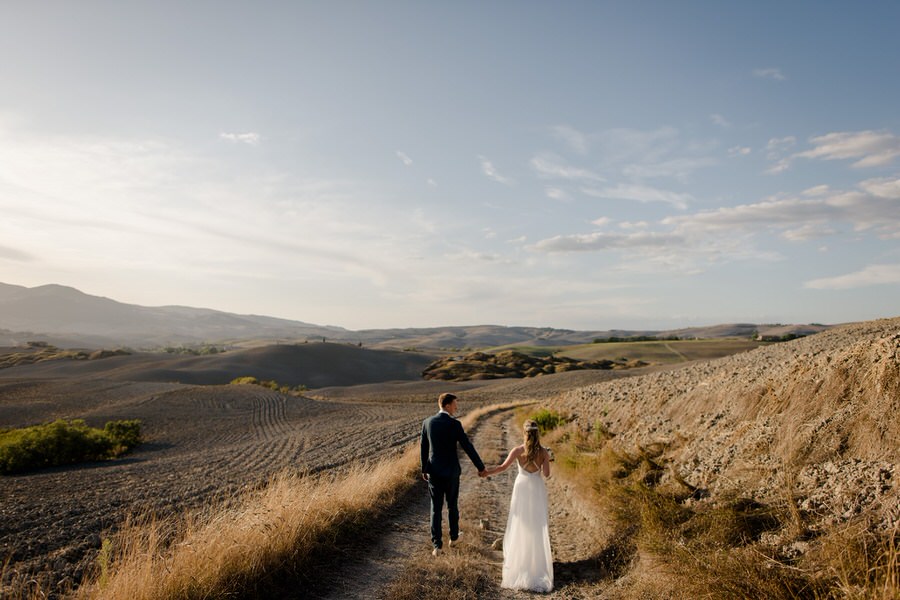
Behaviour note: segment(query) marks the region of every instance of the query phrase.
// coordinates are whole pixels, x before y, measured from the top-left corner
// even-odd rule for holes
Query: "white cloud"
[[[597,174],[589,170],[570,166],[563,163],[562,159],[556,156],[548,154],[542,154],[531,159],[530,164],[540,178],[571,180],[605,181],[605,179]]]
[[[494,253],[482,252],[472,249],[466,248],[456,252],[444,256],[449,260],[469,263],[473,261],[482,262],[496,262],[509,263],[502,255]]]
[[[404,253],[414,244],[407,214],[386,213],[372,201],[373,190],[363,191],[350,182],[304,178],[302,174],[279,172],[255,163],[235,174],[233,163],[218,161],[214,155],[198,154],[170,140],[93,136],[62,136],[0,125],[0,210],[5,215],[0,225],[0,239],[11,248],[30,248],[44,269],[113,281],[118,277],[134,280],[144,273],[143,287],[157,286],[151,293],[159,297],[181,277],[208,284],[202,293],[210,289],[210,277],[220,282],[230,268],[235,273],[257,271],[266,275],[285,268],[330,280],[365,280],[379,286],[392,276],[391,257]]]
[[[815,137],[809,141],[814,147],[809,150],[795,154],[794,157],[829,160],[860,159],[851,165],[858,168],[884,166],[889,164],[900,155],[900,137],[886,131],[875,131],[868,130],[856,132],[837,132]]]
[[[626,234],[614,233],[595,232],[588,234],[561,235],[539,241],[532,246],[535,250],[552,253],[565,252],[578,252],[611,249],[642,248],[669,248],[682,245],[686,242],[682,235],[667,233],[639,232]]]
[[[830,191],[830,186],[823,184],[809,188],[803,191],[801,195],[808,197],[819,197],[828,194]]]
[[[717,143],[713,140],[685,140],[679,130],[673,127],[662,127],[654,130],[614,129],[606,131],[596,137],[596,144],[599,154],[599,162],[603,167],[605,172],[618,172],[631,179],[669,177],[682,181],[687,181],[695,170],[715,166],[719,162],[711,153],[715,151]]]
[[[766,68],[757,68],[753,70],[753,74],[755,77],[772,79],[778,81],[783,81],[787,79],[780,68],[770,67]]]
[[[866,180],[860,183],[859,187],[876,197],[889,199],[900,200],[900,177],[894,178],[879,178]]]
[[[792,197],[774,197],[755,203],[702,211],[692,214],[667,217],[655,223],[641,222],[618,222],[619,233],[603,231],[547,237],[529,247],[542,253],[615,252],[620,256],[617,269],[645,273],[666,271],[693,274],[701,272],[709,265],[745,260],[762,261],[778,261],[784,258],[771,243],[763,244],[760,236],[775,236],[792,243],[803,243],[853,232],[870,232],[883,239],[900,239],[900,177],[894,179],[880,178],[861,182],[856,190],[834,191],[826,186],[818,186]],[[604,227],[611,222],[605,217],[592,222],[595,227]],[[820,242],[816,248],[824,252],[828,247]]]
[[[432,187],[437,187],[438,185],[436,181],[432,178],[428,178],[427,180],[427,184]]]
[[[585,134],[567,125],[559,125],[552,129],[554,136],[564,141],[571,149],[580,154],[587,154],[589,147],[588,136]]]
[[[839,223],[847,223],[856,231],[872,231],[883,239],[900,239],[900,178],[890,179],[882,178],[863,181],[859,185],[860,191],[831,191],[821,186],[814,188],[814,195],[804,193],[799,197],[774,198],[755,203],[704,211],[695,214],[668,217],[660,223],[681,230],[710,232],[736,230],[750,231],[773,230],[787,231],[786,238],[796,240],[835,233]]]
[[[837,211],[818,200],[780,199],[716,209],[687,215],[668,217],[662,220],[662,224],[695,231],[726,231],[738,228],[745,229],[755,229],[761,227],[784,226],[835,217]]]
[[[736,146],[728,149],[728,155],[733,157],[740,156],[746,156],[752,153],[752,149],[748,147]]]
[[[568,200],[569,196],[567,192],[561,189],[552,187],[546,187],[545,192],[546,196],[552,199],[557,200]]]
[[[833,228],[824,224],[804,224],[799,227],[786,230],[782,233],[782,237],[787,240],[794,242],[803,242],[818,238],[824,237],[835,234],[837,231]]]
[[[678,158],[650,164],[634,164],[623,167],[622,174],[630,178],[653,178],[670,177],[683,182],[687,181],[691,173],[696,170],[717,165],[718,161],[711,157],[700,157],[696,158]]]
[[[683,210],[694,200],[691,195],[684,193],[679,193],[639,184],[620,184],[614,187],[600,189],[584,188],[582,192],[592,197],[629,200],[644,203],[666,203]]]
[[[775,162],[776,163],[767,169],[765,173],[772,174],[777,174],[783,172],[789,168],[791,163],[791,157],[785,155],[789,149],[793,147],[796,143],[796,138],[793,136],[787,136],[782,138],[773,138],[769,140],[765,148],[767,160]]]
[[[592,224],[598,227],[603,227],[609,224],[612,220],[608,217],[601,217],[591,221],[591,225]]]
[[[412,165],[413,163],[412,159],[404,152],[397,150],[396,155],[403,163],[407,167]]]
[[[254,146],[258,145],[261,140],[261,135],[255,132],[235,133],[229,133],[223,132],[219,134],[220,139],[221,139],[236,143],[243,143]]]
[[[844,290],[877,285],[896,284],[900,283],[900,264],[877,264],[868,266],[859,271],[838,276],[815,279],[805,282],[804,287],[813,289],[830,290]]]
[[[649,227],[649,223],[645,221],[639,221],[633,222],[629,221],[619,222],[619,227],[626,230],[637,229],[645,229]]]
[[[712,123],[720,127],[725,128],[730,128],[732,125],[723,115],[716,113],[710,115],[710,119]]]
[[[489,159],[483,156],[479,155],[478,158],[481,164],[481,168],[484,175],[493,180],[505,185],[511,185],[514,181],[500,174]]]

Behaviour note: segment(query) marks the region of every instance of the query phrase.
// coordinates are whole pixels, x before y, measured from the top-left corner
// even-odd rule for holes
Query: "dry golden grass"
[[[408,452],[399,460],[357,465],[336,477],[302,476],[286,473],[274,477],[263,490],[252,493],[232,506],[220,506],[187,516],[179,523],[155,520],[124,527],[115,538],[108,572],[99,571],[95,584],[81,587],[79,598],[118,599],[206,598],[248,593],[272,585],[285,574],[300,571],[316,551],[328,546],[341,530],[360,527],[365,520],[384,508],[412,484],[415,467],[415,453]]]
[[[433,557],[429,554],[413,558],[402,572],[398,574],[383,596],[383,600],[418,600],[435,596],[435,590],[440,590],[441,599],[452,600],[475,600],[482,597],[496,595],[498,587],[489,565],[492,558],[484,553],[482,546],[464,545],[437,558]]]
[[[631,556],[643,567],[633,569],[623,589],[624,598],[663,597],[694,597],[757,599],[836,598],[883,600],[900,598],[900,532],[877,532],[864,521],[851,528],[821,532],[818,538],[811,538],[793,499],[789,477],[785,481],[785,500],[781,505],[769,506],[737,496],[698,502],[704,491],[680,483],[675,477],[660,485],[665,468],[662,458],[665,448],[661,445],[626,452],[612,447],[603,431],[586,432],[571,424],[553,434],[557,455],[558,472],[593,498],[598,514],[612,524],[614,533],[607,554]],[[795,541],[812,545],[815,549],[796,559],[783,552]],[[776,548],[764,541],[766,533],[777,534],[784,543]],[[646,565],[652,565],[651,574],[638,574]]]
[[[334,549],[336,540],[363,530],[415,483],[419,470],[418,443],[414,443],[399,456],[370,463],[359,463],[345,470],[313,476],[285,473],[273,477],[264,488],[174,520],[141,519],[127,524],[113,537],[108,558],[102,553],[92,580],[78,588],[76,598],[101,600],[182,599],[269,595],[291,580],[310,576],[310,567]],[[485,407],[468,414],[462,421],[469,428],[485,414],[514,407],[518,404]],[[448,562],[449,571],[467,572],[464,567]]]

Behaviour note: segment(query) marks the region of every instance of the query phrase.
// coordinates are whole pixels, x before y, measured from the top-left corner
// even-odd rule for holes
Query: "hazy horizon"
[[[0,210],[0,282],[31,287],[53,283],[141,306],[181,305],[360,329],[490,324],[583,330],[666,329],[723,323],[841,323],[894,316],[900,292],[900,106],[899,4],[655,2],[486,3],[170,3],[90,1],[75,4],[11,2],[0,8]]]

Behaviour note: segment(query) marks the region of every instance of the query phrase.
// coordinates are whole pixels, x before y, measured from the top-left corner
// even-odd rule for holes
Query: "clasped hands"
[[[478,472],[478,476],[481,478],[488,478],[491,474],[488,469],[484,469]],[[428,473],[423,472],[422,474],[422,478],[424,481],[428,481],[429,479]]]

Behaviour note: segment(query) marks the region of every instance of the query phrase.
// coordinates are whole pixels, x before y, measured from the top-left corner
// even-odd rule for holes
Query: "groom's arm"
[[[430,447],[425,422],[423,425],[420,442],[420,458],[422,478],[426,481],[428,478],[426,468],[428,461]]]
[[[470,459],[477,469],[480,474],[485,472],[485,466],[483,462],[465,432],[461,424],[457,422],[458,430],[457,440]]]

